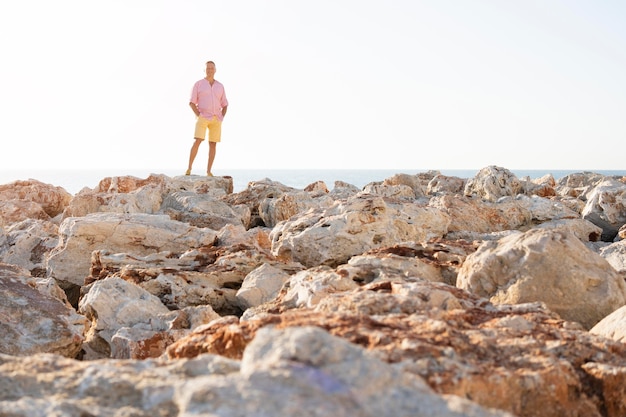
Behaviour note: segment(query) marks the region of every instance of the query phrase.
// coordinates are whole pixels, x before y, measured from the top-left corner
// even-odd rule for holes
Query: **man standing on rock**
[[[206,62],[206,77],[196,82],[193,87],[189,104],[197,118],[194,137],[194,143],[191,148],[190,152],[188,169],[184,175],[191,175],[192,166],[201,143],[205,138],[208,129],[209,137],[209,153],[207,169],[207,176],[213,176],[211,171],[216,152],[216,144],[221,141],[221,125],[224,117],[227,111],[228,103],[223,84],[213,78],[216,71],[216,67],[213,61]]]

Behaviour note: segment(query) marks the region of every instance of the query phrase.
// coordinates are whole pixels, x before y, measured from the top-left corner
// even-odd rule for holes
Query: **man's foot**
[[[207,172],[207,176],[209,177],[213,177],[213,174],[211,172]]]
[[[188,169],[185,173],[186,177],[187,176],[191,175],[191,169]]]

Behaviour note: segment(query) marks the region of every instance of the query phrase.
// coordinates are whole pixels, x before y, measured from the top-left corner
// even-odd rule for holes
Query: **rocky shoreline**
[[[489,165],[470,178],[449,177],[434,171],[411,175],[401,173],[361,188],[337,180],[332,189],[320,181],[298,190],[268,179],[251,182],[245,190],[234,194],[232,178],[189,176],[110,177],[72,196],[62,188],[30,179],[0,186],[0,416],[368,416],[625,416],[626,408],[626,178],[583,172],[562,177],[518,178],[505,168]]]

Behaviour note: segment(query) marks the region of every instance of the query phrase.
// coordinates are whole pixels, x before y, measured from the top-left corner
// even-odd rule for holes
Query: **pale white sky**
[[[491,164],[513,169],[626,169],[626,2],[619,0],[318,0],[314,1],[270,0],[213,1],[209,0],[54,0],[4,1],[0,7],[0,111],[1,169],[90,168],[179,168],[183,174],[192,142],[194,118],[188,104],[192,83],[203,77],[205,60],[217,62],[216,79],[224,83],[230,104],[214,168],[217,172],[229,168],[275,168],[478,169]],[[194,168],[201,173],[209,146],[203,143]]]

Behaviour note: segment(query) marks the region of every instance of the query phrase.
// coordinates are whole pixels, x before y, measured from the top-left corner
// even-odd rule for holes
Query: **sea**
[[[465,178],[472,178],[481,170],[480,169],[227,169],[215,170],[214,175],[219,176],[231,176],[233,180],[233,192],[239,192],[245,190],[250,182],[265,179],[269,179],[297,189],[303,189],[308,185],[317,181],[324,181],[329,189],[333,189],[335,181],[343,181],[361,188],[372,182],[381,181],[396,174],[415,174],[436,171],[444,175]],[[71,169],[29,170],[0,170],[0,185],[20,180],[34,179],[47,184],[61,187],[73,195],[77,193],[84,188],[95,188],[103,178],[118,176],[131,176],[143,179],[152,174],[163,174],[171,177],[183,175],[185,170],[175,169],[140,169],[126,170],[125,169],[87,169],[81,170]],[[534,179],[550,174],[557,180],[573,173],[592,172],[609,176],[626,176],[626,170],[556,170],[546,169],[540,170],[508,169],[520,179],[527,177]],[[197,175],[203,174],[199,171]]]

